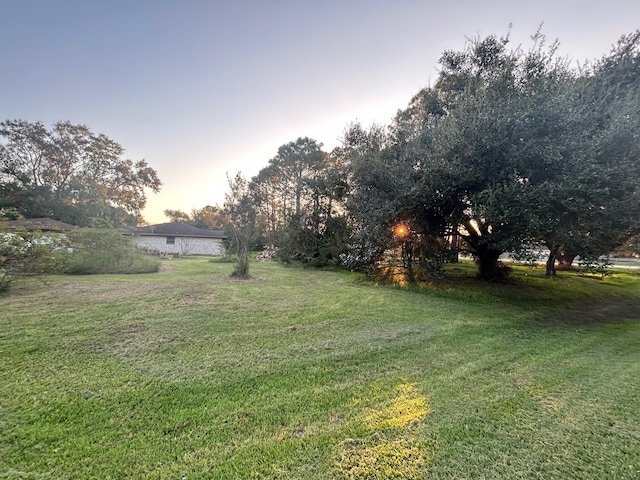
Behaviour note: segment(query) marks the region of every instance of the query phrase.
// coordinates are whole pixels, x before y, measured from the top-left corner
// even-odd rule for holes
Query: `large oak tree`
[[[578,70],[555,56],[556,44],[546,47],[543,36],[536,33],[531,50],[509,49],[508,38],[491,37],[471,40],[462,52],[445,52],[441,59],[441,71],[435,86],[423,89],[395,119],[384,147],[355,149],[350,210],[367,233],[375,232],[375,224],[384,226],[408,219],[417,231],[442,235],[453,230],[464,239],[468,250],[477,258],[480,278],[497,279],[504,273],[499,264],[500,255],[531,242],[545,242],[551,250],[550,266],[563,248],[587,257],[607,253],[626,236],[638,230],[639,192],[640,79],[638,75],[640,34],[624,37],[611,53],[592,66]],[[360,135],[361,144],[367,145],[368,135]]]

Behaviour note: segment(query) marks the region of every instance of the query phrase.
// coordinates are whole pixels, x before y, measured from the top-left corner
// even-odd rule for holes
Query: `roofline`
[[[134,236],[139,236],[162,237],[177,237],[200,238],[224,239],[228,237],[225,235],[195,235],[175,233],[158,233],[136,232],[127,232]]]

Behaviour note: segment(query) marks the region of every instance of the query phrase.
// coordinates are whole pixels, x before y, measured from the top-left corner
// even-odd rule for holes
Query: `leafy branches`
[[[17,278],[55,273],[62,271],[67,259],[67,252],[68,242],[65,237],[57,234],[48,234],[35,231],[18,230],[6,231],[2,230],[0,234],[0,292],[7,291],[13,281]]]
[[[370,246],[376,239],[387,245],[389,228],[396,221],[410,222],[414,231],[442,236],[452,231],[464,239],[466,246],[478,261],[480,277],[489,280],[500,278],[503,274],[498,261],[500,254],[530,243],[545,242],[551,251],[549,274],[553,274],[555,257],[564,251],[591,258],[607,253],[640,228],[640,181],[640,116],[640,33],[623,37],[611,54],[592,66],[579,71],[571,68],[566,60],[555,58],[557,42],[547,48],[544,36],[537,32],[531,50],[508,50],[509,37],[470,40],[463,52],[445,52],[441,59],[441,73],[434,87],[424,88],[396,118],[384,142],[370,142],[375,133],[355,128],[345,137],[352,143],[355,138],[360,147],[352,150],[352,195],[349,201],[350,212],[365,233],[361,241]]]
[[[150,167],[145,160],[134,161],[123,158],[124,150],[119,144],[103,134],[96,134],[84,125],[75,125],[68,122],[56,122],[49,131],[41,122],[32,123],[22,120],[8,120],[0,123],[0,137],[4,137],[6,143],[0,144],[0,177],[2,181],[3,206],[17,208],[24,215],[30,217],[44,216],[51,217],[79,225],[91,225],[99,217],[109,217],[111,225],[118,225],[130,218],[134,219],[146,205],[146,188],[156,193],[160,190],[161,183],[155,170]]]
[[[259,232],[257,224],[255,202],[247,180],[238,172],[233,178],[228,175],[229,191],[225,196],[224,212],[230,219],[229,229],[230,235],[230,244],[231,250],[236,252],[237,256],[236,266],[232,275],[242,278],[247,278],[249,275],[249,254],[254,240]]]

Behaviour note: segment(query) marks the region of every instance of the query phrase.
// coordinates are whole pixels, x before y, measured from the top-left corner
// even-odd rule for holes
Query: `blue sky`
[[[164,222],[163,209],[189,210],[211,204],[223,205],[227,172],[254,176],[276,153],[279,146],[304,135],[323,143],[327,151],[336,146],[343,129],[352,121],[387,124],[398,109],[404,108],[414,93],[437,78],[437,62],[443,51],[464,49],[465,37],[507,34],[510,23],[512,44],[525,46],[540,24],[548,40],[560,40],[559,54],[580,62],[605,55],[620,36],[640,28],[640,3],[636,0],[583,1],[544,0],[532,1],[329,0],[0,0],[0,119],[21,119],[51,124],[60,119],[86,125],[120,143],[131,160],[146,159],[164,182],[160,194],[150,194],[144,216],[150,223]]]

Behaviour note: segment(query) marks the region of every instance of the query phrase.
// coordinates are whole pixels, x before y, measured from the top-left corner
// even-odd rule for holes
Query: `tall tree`
[[[447,216],[478,262],[480,278],[498,279],[505,273],[499,266],[498,259],[503,252],[517,249],[532,238],[531,219],[532,184],[534,174],[545,168],[554,158],[544,147],[550,147],[552,155],[558,143],[550,139],[551,125],[556,126],[559,116],[553,114],[559,88],[571,74],[565,63],[554,60],[555,46],[545,50],[541,41],[528,52],[508,49],[508,38],[489,37],[472,41],[464,52],[445,52],[441,60],[442,71],[435,88],[445,100],[447,114],[443,116],[434,129],[423,131],[421,136],[429,138],[427,181],[434,190],[442,192],[448,202]]]
[[[274,164],[281,173],[283,182],[285,182],[288,193],[293,199],[293,216],[301,219],[303,195],[308,191],[308,179],[318,165],[323,159],[325,154],[321,149],[322,145],[307,137],[303,137],[284,145],[279,148],[278,153],[270,162]]]
[[[287,207],[287,198],[282,183],[282,176],[277,166],[273,164],[270,164],[259,171],[257,175],[252,178],[250,187],[255,196],[257,215],[260,216],[264,224],[265,230],[264,234],[268,244],[275,245],[278,241],[278,232],[284,228],[291,216],[290,211]]]
[[[337,262],[346,231],[343,206],[347,191],[346,167],[341,156],[322,152],[320,143],[305,137],[281,146],[276,156],[251,180],[250,187],[254,195],[258,217],[266,229],[265,235],[267,242],[277,247],[279,257],[286,261],[294,260],[318,264]]]
[[[17,208],[26,216],[47,216],[83,225],[89,225],[97,219],[109,217],[112,222],[119,223],[129,217],[135,219],[146,204],[146,188],[158,193],[161,183],[156,173],[144,159],[136,162],[123,158],[124,150],[119,144],[103,134],[95,134],[85,125],[74,125],[69,122],[56,122],[49,131],[41,122],[32,123],[22,120],[8,120],[0,123],[0,136],[6,140],[0,147],[0,172],[2,183],[3,203]]]
[[[571,128],[565,140],[566,150],[555,176],[549,176],[544,184],[546,196],[542,195],[540,204],[553,211],[554,215],[540,216],[540,235],[551,251],[547,264],[547,275],[555,275],[555,264],[558,259],[567,267],[577,255],[590,259],[608,254],[640,229],[640,140],[640,59],[640,32],[622,37],[610,53],[592,65],[583,68],[583,73],[568,89],[572,108],[564,110],[571,119]]]
[[[321,144],[314,140],[307,137],[302,137],[279,147],[276,157],[271,159],[266,167],[260,171],[258,175],[252,179],[252,189],[260,194],[258,199],[263,206],[268,217],[280,227],[287,225],[294,219],[300,224],[307,211],[306,206],[310,202],[309,189],[309,180],[326,155],[321,149]]]

